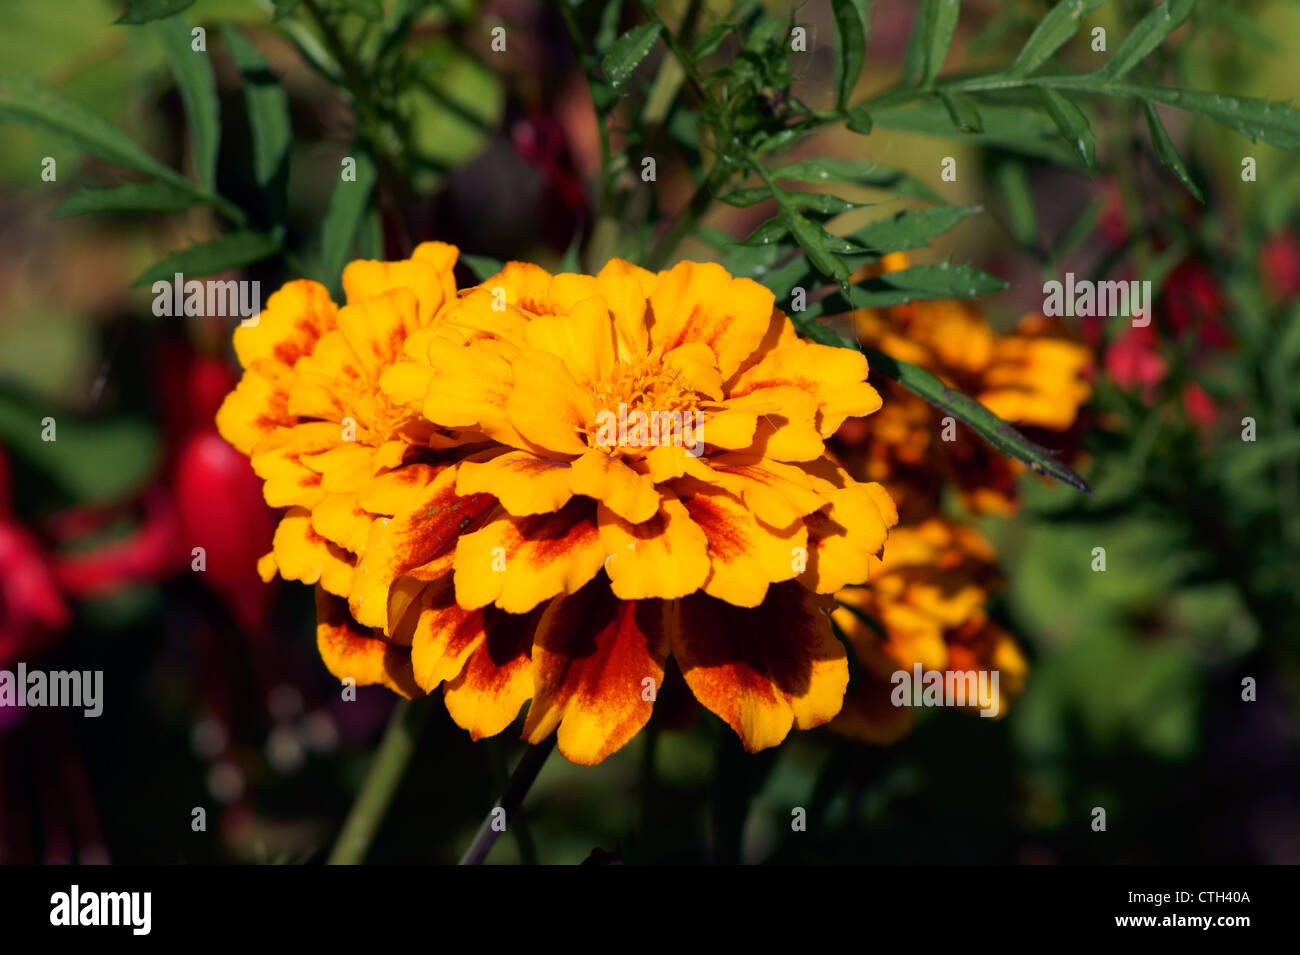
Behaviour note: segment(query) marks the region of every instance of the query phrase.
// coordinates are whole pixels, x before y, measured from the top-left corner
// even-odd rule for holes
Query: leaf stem
[[[494,826],[496,808],[503,809],[507,820],[520,809],[523,801],[557,742],[554,733],[541,743],[528,746],[516,767],[501,797],[485,818],[472,842],[460,860],[460,865],[479,865],[485,860],[500,833]]]
[[[382,740],[369,768],[366,779],[351,809],[327,861],[328,865],[353,865],[362,863],[397,790],[427,721],[431,707],[427,700],[404,700],[399,701],[394,709]]]

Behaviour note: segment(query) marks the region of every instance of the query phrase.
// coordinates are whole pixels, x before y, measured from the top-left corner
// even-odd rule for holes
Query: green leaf
[[[924,247],[935,237],[946,232],[962,219],[981,210],[980,208],[945,205],[926,209],[901,211],[889,219],[871,223],[851,234],[850,238],[868,248],[882,252],[892,252]]]
[[[356,157],[356,181],[338,181],[333,189],[317,240],[316,272],[318,280],[336,291],[340,289],[341,275],[349,252],[353,246],[358,227],[367,209],[369,198],[377,177],[376,167],[367,153],[358,150]]]
[[[504,264],[501,260],[483,256],[461,254],[460,259],[475,275],[481,282],[499,273],[504,268]]]
[[[905,53],[904,76],[913,85],[930,86],[937,77],[946,57],[954,35],[960,11],[960,0],[923,0]]]
[[[845,108],[857,82],[865,59],[866,45],[866,26],[870,21],[871,0],[832,0],[832,10],[837,29],[838,58],[836,71],[837,89],[836,105],[839,110]]]
[[[192,189],[192,185],[180,174],[155,159],[122,131],[45,84],[31,79],[0,79],[0,116],[59,135],[81,149],[102,160],[142,172],[182,188]]]
[[[198,244],[168,257],[149,268],[134,282],[135,286],[144,286],[160,280],[171,280],[175,273],[182,273],[188,278],[196,278],[247,265],[275,255],[280,249],[278,242],[263,233],[244,231],[229,234],[212,241]]]
[[[1078,152],[1090,173],[1095,170],[1095,140],[1087,119],[1077,106],[1056,90],[1049,87],[1039,87],[1038,89],[1049,114],[1066,142]]]
[[[151,23],[150,27],[159,36],[182,99],[199,181],[207,189],[214,189],[219,135],[219,112],[215,81],[206,52],[192,51],[190,30],[184,19],[178,16]]]
[[[1195,4],[1195,0],[1165,0],[1143,17],[1110,59],[1098,72],[1099,76],[1111,81],[1122,77],[1144,59],[1162,43],[1166,37],[1186,20]]]
[[[46,476],[62,492],[77,502],[116,502],[145,485],[158,467],[160,452],[156,425],[144,419],[120,417],[89,420],[50,410],[48,404],[6,389],[0,390],[0,438],[6,448]],[[57,441],[41,440],[42,419],[51,413],[56,419]]]
[[[836,239],[819,226],[810,221],[797,210],[786,191],[769,182],[780,211],[778,217],[808,257],[809,261],[816,270],[843,283],[849,281],[849,270],[832,251],[831,243]],[[848,251],[852,246],[840,246],[841,250]]]
[[[980,115],[974,104],[970,99],[959,94],[951,94],[940,90],[939,95],[954,125],[960,133],[983,133],[983,123]]]
[[[1037,229],[1036,211],[1026,164],[1016,159],[1009,159],[999,165],[996,176],[1006,206],[1010,230],[1015,239],[1025,248],[1034,249],[1036,245]]]
[[[876,163],[832,158],[821,158],[794,162],[781,167],[772,173],[773,179],[815,183],[838,181],[888,190],[893,192],[937,201],[939,197],[924,182],[902,171]]]
[[[789,199],[797,208],[810,209],[819,214],[829,216],[835,215],[858,208],[863,208],[865,204],[852,201],[831,194],[808,192],[787,192]],[[771,191],[765,186],[738,188],[718,197],[719,201],[740,208],[745,208],[773,198]]]
[[[878,106],[873,114],[877,126],[887,129],[914,131],[947,138],[958,137],[967,142],[991,145],[1068,166],[1081,165],[1077,150],[1065,147],[1055,125],[1046,114],[1018,105],[1008,105],[986,101],[980,103],[980,115],[984,131],[980,133],[958,133],[947,110],[937,95],[906,106],[882,108]]]
[[[1172,171],[1198,201],[1204,203],[1203,195],[1188,173],[1153,104],[1144,100],[1143,105],[1152,142],[1158,157],[1163,165]]]
[[[1106,0],[1063,0],[1054,6],[1037,26],[1020,52],[1010,71],[1014,76],[1025,76],[1037,69],[1077,32],[1081,18],[1100,7]]]
[[[227,24],[221,24],[222,36],[236,66],[241,72],[244,96],[252,135],[255,180],[264,190],[280,171],[288,152],[292,137],[287,96],[263,57],[243,35]]]
[[[873,123],[870,112],[863,104],[846,109],[844,113],[847,127],[852,131],[864,135],[868,134],[872,131]]]
[[[726,37],[736,29],[735,25],[729,22],[719,22],[705,29],[697,39],[690,52],[691,59],[697,62],[707,58],[717,51]]]
[[[1035,472],[1046,475],[1084,492],[1091,493],[1087,483],[1076,472],[1057,461],[1051,451],[1032,442],[1011,425],[998,417],[973,398],[949,387],[929,372],[913,364],[896,359],[872,348],[861,346],[814,320],[809,312],[791,314],[791,319],[800,333],[818,343],[859,350],[867,356],[871,370],[889,377],[931,404],[964,422],[999,452],[1021,460]]]
[[[68,196],[51,214],[52,218],[90,213],[135,212],[179,212],[192,205],[197,199],[191,194],[160,182],[144,183],[126,183],[115,187],[101,188],[82,188]]]
[[[113,23],[123,25],[134,25],[162,19],[181,12],[193,5],[196,0],[128,0],[127,10]]]
[[[1002,279],[968,265],[954,266],[946,262],[936,264],[913,266],[906,269],[888,273],[851,287],[847,291],[839,290],[813,303],[805,313],[808,317],[842,314],[857,308],[876,308],[905,304],[920,300],[970,297],[1001,292],[1010,286]]]
[[[637,26],[620,36],[601,61],[602,68],[611,85],[616,88],[626,82],[635,70],[651,51],[662,29],[662,22],[655,20]]]
[[[1211,93],[1144,87],[1119,87],[1124,93],[1199,114],[1236,130],[1252,140],[1260,140],[1293,152],[1300,152],[1300,110],[1286,103],[1254,98],[1240,98]]]

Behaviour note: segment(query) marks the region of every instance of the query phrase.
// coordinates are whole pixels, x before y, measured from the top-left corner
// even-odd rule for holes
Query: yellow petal
[[[710,571],[702,589],[712,596],[738,606],[755,607],[763,601],[770,583],[792,579],[806,563],[808,536],[802,523],[796,522],[783,530],[776,530],[761,523],[739,498],[721,489],[701,486],[696,493],[684,498],[683,502],[691,518],[703,531],[708,541]]]
[[[638,524],[629,523],[602,505],[597,512],[601,540],[609,556],[605,564],[613,593],[622,600],[659,599],[674,599],[693,592],[703,585],[708,575],[707,541],[703,532],[691,519],[682,503],[673,497],[663,497],[659,510],[651,519]]]
[[[510,421],[528,441],[558,456],[579,456],[588,448],[579,435],[596,419],[595,401],[591,394],[578,386],[560,359],[546,352],[528,351],[517,354],[512,363],[514,386],[506,403],[506,412]]]
[[[460,538],[453,561],[457,599],[461,606],[472,610],[491,603],[510,613],[525,613],[542,601],[561,593],[573,593],[590,580],[601,568],[605,554],[594,518],[592,501],[576,497],[557,512],[516,518],[500,510],[482,529]]]
[[[601,582],[594,582],[572,596],[555,598],[548,606],[538,626],[533,646],[534,696],[523,730],[524,739],[538,744],[558,728],[558,743],[561,753],[572,762],[588,766],[598,763],[630,741],[649,719],[656,690],[662,684],[668,641],[664,617],[668,610],[667,601],[618,601]]]
[[[545,315],[534,318],[527,326],[525,336],[528,348],[553,355],[561,359],[575,381],[589,389],[608,378],[615,362],[614,330],[611,317],[603,299],[589,298],[575,304],[569,313],[562,315]]]
[[[767,331],[772,313],[774,298],[770,291],[749,279],[733,278],[718,264],[685,261],[663,274],[650,299],[654,315],[650,336],[654,347],[660,354],[666,354],[688,342],[700,342],[710,347],[716,356],[722,377],[727,379],[759,345]]]
[[[848,681],[847,656],[815,598],[795,582],[774,585],[760,607],[744,609],[702,594],[694,594],[681,602],[679,624],[671,630],[672,653],[697,700],[733,727],[747,750],[753,752],[781,743],[792,726],[805,730],[829,721],[840,710]]]
[[[652,517],[659,509],[659,495],[651,478],[638,473],[621,459],[596,448],[591,448],[574,462],[569,472],[569,486],[573,493],[584,495],[599,501],[620,517],[632,523],[639,523]]]
[[[568,462],[545,459],[524,451],[511,451],[484,461],[466,461],[458,467],[457,494],[485,493],[494,495],[509,514],[519,516],[553,512],[564,506],[572,495],[570,484],[571,469]]]
[[[290,367],[302,357],[311,353],[320,338],[334,328],[337,309],[324,285],[308,280],[290,281],[269,297],[255,324],[235,328],[233,344],[241,365],[248,369],[256,359],[273,358]]]

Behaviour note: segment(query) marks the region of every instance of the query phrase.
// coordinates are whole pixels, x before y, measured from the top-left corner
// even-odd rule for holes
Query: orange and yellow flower
[[[876,744],[892,743],[909,731],[915,719],[912,709],[893,706],[891,676],[919,664],[924,671],[997,671],[999,675],[995,712],[1000,715],[1024,683],[1026,663],[1011,635],[989,619],[984,608],[998,581],[993,547],[980,534],[946,518],[932,517],[917,524],[894,528],[881,558],[872,558],[870,587],[849,587],[837,594],[838,605],[831,615],[851,646],[859,667],[852,689],[832,728]]]
[[[339,309],[315,283],[292,283],[271,298],[257,328],[241,329],[235,345],[246,374],[218,417],[224,435],[252,458],[270,504],[288,508],[262,571],[318,584],[318,643],[333,674],[415,695],[442,687],[449,713],[476,738],[505,730],[530,699],[523,736],[536,743],[556,731],[561,751],[574,762],[596,763],[628,742],[646,722],[671,652],[696,698],[731,725],[751,751],[777,744],[792,729],[824,724],[840,710],[848,678],[847,659],[825,612],[836,590],[864,582],[898,514],[881,484],[857,481],[827,455],[824,442],[847,419],[881,407],[861,354],[801,341],[767,289],[713,265],[686,262],[658,275],[616,260],[595,276],[555,274],[519,262],[459,297],[450,279],[455,249],[426,243],[405,263],[353,263],[343,277],[348,303]],[[610,415],[699,423],[687,440],[649,440],[634,428],[611,440]]]
[[[895,358],[920,365],[1038,440],[1058,447],[1074,425],[1092,390],[1088,378],[1093,357],[1087,347],[1069,338],[1060,326],[1039,314],[1023,315],[1014,334],[998,336],[974,304],[960,300],[934,300],[887,308],[857,310],[852,316],[859,339]],[[897,385],[884,387],[885,406],[866,428],[849,421],[839,453],[853,471],[866,479],[882,481],[898,502],[905,521],[919,519],[935,509],[942,485],[952,482],[971,511],[1011,514],[1016,508],[1016,479],[1025,469],[1018,462],[1000,455],[958,422],[951,425],[952,434],[944,435],[943,413]],[[881,265],[886,272],[907,267],[905,255],[888,255]]]

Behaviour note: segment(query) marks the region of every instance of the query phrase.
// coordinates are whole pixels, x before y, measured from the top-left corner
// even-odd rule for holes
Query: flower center
[[[658,357],[650,357],[635,363],[623,362],[616,365],[607,380],[596,387],[597,420],[586,429],[585,436],[589,445],[607,449],[611,453],[639,456],[646,449],[661,445],[695,446],[699,420],[698,395],[689,385],[679,369],[664,366]]]

